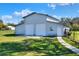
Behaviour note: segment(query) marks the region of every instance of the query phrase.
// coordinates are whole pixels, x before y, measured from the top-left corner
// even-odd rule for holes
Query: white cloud
[[[17,16],[20,16],[22,14],[19,12],[15,11],[13,14]]]
[[[67,6],[72,4],[70,3],[61,3],[58,5],[63,6]]]
[[[11,15],[3,15],[1,18],[4,20],[9,20],[13,18]]]
[[[4,24],[11,22],[13,19],[14,18],[10,15],[2,15],[1,18],[3,20]]]
[[[52,9],[56,9],[57,5],[60,6],[66,6],[73,5],[73,3],[50,3],[49,2],[48,7],[54,8]]]
[[[17,18],[17,20],[20,18],[18,17],[22,17],[27,15],[33,12],[33,11],[26,9],[24,9],[20,11],[16,11],[14,12],[10,15],[2,15],[1,18],[2,19],[4,23],[10,23],[8,22],[12,23],[11,22],[17,23],[13,21],[15,20],[13,19]],[[19,21],[17,21],[17,22],[18,22]]]
[[[22,17],[27,15],[33,12],[33,11],[26,9],[19,11],[15,11],[14,14],[16,16],[22,16]]]
[[[56,4],[52,3],[47,5],[49,6],[47,7],[52,7],[54,10],[56,6]]]

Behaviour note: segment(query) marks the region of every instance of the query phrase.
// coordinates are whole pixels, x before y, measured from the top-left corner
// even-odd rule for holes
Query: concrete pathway
[[[64,46],[69,49],[78,54],[79,54],[79,49],[78,49],[75,47],[65,42],[62,38],[63,37],[57,37],[58,41]]]

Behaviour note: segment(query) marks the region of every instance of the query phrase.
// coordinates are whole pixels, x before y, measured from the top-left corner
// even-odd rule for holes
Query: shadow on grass
[[[6,34],[3,36],[16,36],[16,34]]]
[[[24,36],[22,35],[20,35],[12,34],[6,34],[2,36],[11,37],[20,36]]]
[[[9,37],[14,36],[25,36],[22,34],[4,34],[6,35],[2,35],[5,36]],[[58,37],[56,36],[38,36],[41,37],[50,37],[48,38]],[[29,34],[29,36],[30,36],[30,35]]]
[[[15,42],[9,43],[11,42],[4,43],[0,43],[0,56],[10,56],[14,54],[12,53],[23,52],[28,52],[28,50],[30,54],[30,51],[34,51],[39,53],[37,54],[42,53],[43,53],[47,55],[47,56],[60,55],[68,54],[72,54],[73,52],[61,46],[56,40],[52,42],[53,41],[49,41],[48,37],[46,40],[46,38],[44,39],[37,39],[39,40],[35,39],[27,39],[22,42]],[[19,54],[23,55],[20,53],[19,53]],[[17,54],[16,53],[16,55],[17,55]]]

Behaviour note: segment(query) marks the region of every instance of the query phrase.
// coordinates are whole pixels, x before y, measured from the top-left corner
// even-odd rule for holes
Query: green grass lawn
[[[79,48],[79,43],[78,42],[79,42],[79,31],[72,31],[72,33],[71,36],[69,36],[70,38],[67,38],[67,37],[63,37],[64,40],[65,40],[67,43],[71,44],[72,46],[75,46],[76,48]],[[75,32],[75,36],[73,36],[73,34]],[[72,39],[71,38],[72,38]]]
[[[74,42],[75,41],[73,41],[66,37],[63,37],[64,41],[66,42],[79,49],[79,44]]]
[[[14,31],[8,30],[4,31],[0,31],[0,56],[54,56],[59,55],[57,56],[64,55],[68,56],[66,55],[70,56],[69,55],[73,56],[74,55],[78,55],[74,53],[60,44],[57,39],[57,38],[52,39],[54,40],[50,39],[50,37],[41,37],[40,39],[38,38],[39,39],[35,38],[27,38],[23,36],[15,36]]]
[[[10,30],[6,30],[4,31],[0,31],[0,42],[18,42],[23,40],[27,38],[22,36],[17,36],[13,33],[15,32]]]
[[[75,37],[74,38],[75,41],[79,41],[79,31],[72,31],[71,37]],[[72,34],[75,32],[75,35]]]

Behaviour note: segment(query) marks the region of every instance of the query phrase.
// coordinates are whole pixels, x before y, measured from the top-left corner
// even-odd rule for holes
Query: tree
[[[74,17],[76,18],[61,18],[61,22],[62,24],[71,28],[72,34],[73,36],[72,37],[73,41],[75,39],[76,31],[78,31],[79,29],[79,17]]]
[[[0,20],[0,28],[1,30],[4,26],[3,22],[4,21]]]
[[[3,23],[2,19],[1,21],[0,19],[0,23]]]
[[[73,17],[73,21],[72,19],[73,23],[79,24],[79,17],[75,17],[74,19]]]
[[[9,23],[6,25],[11,26],[15,26],[13,27],[17,26],[13,23]]]
[[[66,26],[72,28],[72,23],[71,25],[72,18],[66,18],[68,17],[64,18],[61,18],[61,23]]]

